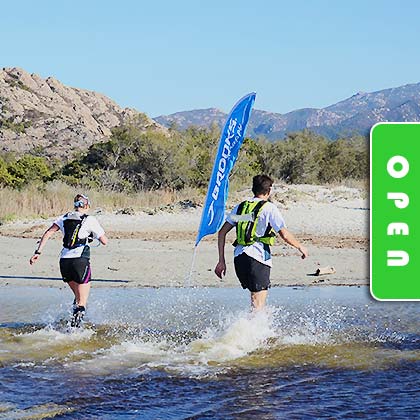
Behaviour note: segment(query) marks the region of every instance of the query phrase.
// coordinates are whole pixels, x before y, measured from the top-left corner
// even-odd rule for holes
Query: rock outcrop
[[[104,95],[94,92],[66,86],[56,79],[50,77],[44,79],[35,74],[30,74],[21,68],[3,68],[0,72],[0,151],[12,151],[20,153],[29,152],[34,149],[42,150],[45,155],[59,157],[69,157],[78,151],[87,149],[91,144],[109,139],[112,128],[134,119],[141,121],[141,128],[147,129],[166,130],[153,120],[133,109],[122,108]]]

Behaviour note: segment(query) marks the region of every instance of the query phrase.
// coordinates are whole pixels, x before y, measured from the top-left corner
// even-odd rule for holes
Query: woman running
[[[95,217],[87,214],[90,208],[90,201],[88,197],[82,194],[78,194],[74,199],[74,211],[66,214],[54,221],[50,228],[47,229],[42,236],[38,246],[30,260],[31,266],[38,260],[47,241],[56,231],[61,230],[63,237],[63,247],[60,256],[60,269],[63,281],[69,285],[74,294],[73,311],[71,322],[71,327],[79,327],[85,314],[90,288],[91,273],[90,260],[90,249],[89,242],[96,238],[102,245],[106,245],[108,240],[103,229]]]

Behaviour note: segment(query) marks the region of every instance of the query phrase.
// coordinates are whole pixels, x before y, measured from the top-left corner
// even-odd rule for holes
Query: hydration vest
[[[276,233],[272,227],[268,225],[264,235],[260,237],[256,236],[256,230],[259,216],[262,210],[262,208],[268,201],[261,200],[257,201],[244,201],[238,206],[237,213],[238,216],[246,216],[244,217],[238,217],[238,221],[236,227],[236,232],[237,238],[234,244],[236,246],[237,244],[246,246],[254,244],[256,242],[260,242],[267,245],[274,245]]]
[[[84,246],[87,242],[87,238],[81,239],[78,236],[81,226],[88,216],[86,214],[80,215],[76,212],[66,214],[63,222],[64,230],[63,247],[69,249],[74,249],[80,246]]]

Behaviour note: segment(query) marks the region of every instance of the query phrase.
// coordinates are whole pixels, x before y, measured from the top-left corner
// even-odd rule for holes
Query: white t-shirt
[[[256,228],[256,236],[263,236],[269,223],[276,233],[285,226],[285,222],[278,208],[272,202],[266,202],[263,206],[259,216]],[[267,246],[260,242],[255,242],[254,244],[246,246],[244,245],[236,245],[234,252],[234,258],[241,254],[245,253],[249,256],[262,263],[271,267],[272,263],[271,253],[267,252]],[[238,204],[227,217],[226,221],[235,227],[237,223],[232,219],[232,215],[236,215],[239,204]],[[247,200],[252,202],[259,201],[262,199],[254,197],[254,198]]]
[[[78,234],[78,239],[86,239],[91,233],[93,236],[93,238],[97,239],[104,235],[105,232],[95,217],[90,215],[83,221]],[[60,255],[60,258],[77,258],[81,257],[84,249],[84,245],[71,249],[63,248]],[[60,229],[64,236],[64,225],[63,223],[69,213],[60,217],[56,220],[54,222]]]

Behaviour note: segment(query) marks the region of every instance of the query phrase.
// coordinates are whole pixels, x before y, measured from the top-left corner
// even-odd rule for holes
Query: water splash
[[[106,349],[100,348],[93,354],[93,358],[89,360],[82,360],[76,363],[72,363],[72,368],[87,372],[93,372],[103,374],[125,369],[159,369],[187,374],[201,374],[207,372],[209,367],[219,366],[231,360],[241,357],[267,345],[267,340],[276,335],[273,327],[274,314],[273,310],[268,309],[255,314],[246,312],[232,313],[227,314],[225,318],[219,320],[219,325],[215,327],[210,326],[203,332],[191,332],[148,330],[138,331],[138,336],[132,336]]]
[[[189,349],[191,352],[196,353],[201,363],[218,362],[218,363],[236,359],[252,352],[261,347],[266,346],[269,339],[275,337],[276,333],[273,327],[275,312],[274,308],[268,307],[261,311],[249,313],[245,312],[240,312],[236,314],[228,314],[226,318],[220,321],[220,328],[208,328],[202,338],[191,343]]]
[[[322,299],[283,301],[281,305],[267,307],[264,311],[253,313],[240,309],[227,311],[224,299],[230,294],[223,290],[199,289],[181,290],[157,290],[152,300],[140,294],[144,291],[118,290],[93,302],[88,311],[90,321],[84,329],[71,331],[61,319],[68,316],[68,305],[57,306],[56,319],[48,324],[18,325],[0,328],[0,362],[7,363],[64,364],[66,368],[83,373],[92,371],[99,375],[111,372],[123,372],[128,370],[157,369],[188,375],[220,372],[233,366],[260,366],[282,364],[348,366],[361,366],[366,359],[374,360],[378,366],[383,365],[380,359],[389,360],[415,359],[419,352],[419,337],[411,318],[402,312],[396,318],[388,310],[385,316],[378,317],[377,306],[343,303],[339,301]],[[42,312],[41,318],[51,320],[53,311]],[[302,297],[301,293],[292,297]]]

